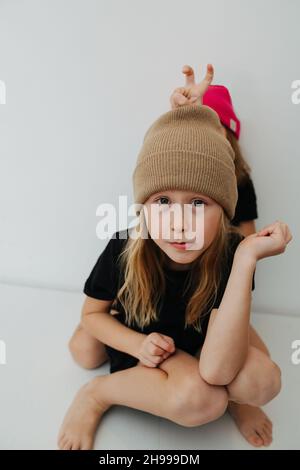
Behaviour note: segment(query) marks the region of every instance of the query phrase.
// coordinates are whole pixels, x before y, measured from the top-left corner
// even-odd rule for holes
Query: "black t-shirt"
[[[245,221],[253,220],[258,218],[257,209],[257,200],[255,191],[252,179],[248,176],[238,187],[238,198],[234,216],[231,222],[232,225],[237,226],[242,222]]]
[[[173,338],[176,347],[194,355],[204,342],[210,314],[212,308],[218,308],[223,296],[232,265],[234,253],[239,243],[244,237],[240,234],[229,232],[230,249],[228,261],[224,267],[222,278],[215,301],[208,314],[204,315],[201,321],[202,332],[198,332],[192,325],[184,329],[185,319],[185,311],[188,300],[188,293],[184,293],[184,282],[190,270],[177,271],[163,266],[166,282],[166,290],[162,300],[158,321],[153,322],[142,330],[134,323],[130,328],[148,335],[153,331],[165,334]],[[87,296],[102,300],[115,300],[119,288],[124,280],[117,258],[126,244],[126,238],[129,234],[128,229],[114,232],[98,259],[85,283],[83,291]],[[110,373],[134,366],[138,363],[138,359],[126,353],[117,350],[105,344],[106,351],[110,359]],[[125,320],[125,313],[122,305],[117,299],[113,306],[119,313],[113,316],[127,326]],[[256,287],[253,273],[252,290]]]

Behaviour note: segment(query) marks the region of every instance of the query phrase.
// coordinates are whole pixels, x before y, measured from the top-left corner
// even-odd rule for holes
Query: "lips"
[[[187,248],[188,244],[185,242],[170,242],[170,245],[174,248],[185,250]]]
[[[187,244],[191,244],[195,242],[193,241],[185,241],[181,242],[179,241],[176,241],[172,242],[168,242],[173,245],[174,244],[178,245],[179,243],[179,245],[182,244],[182,245]]]

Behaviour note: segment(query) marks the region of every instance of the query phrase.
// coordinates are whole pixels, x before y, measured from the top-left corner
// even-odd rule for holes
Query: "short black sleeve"
[[[252,179],[248,177],[242,184],[238,185],[238,198],[234,216],[230,223],[233,225],[238,226],[240,222],[257,219],[258,218],[257,207],[257,199]]]
[[[124,241],[119,239],[119,232],[115,232],[111,237],[96,262],[89,276],[85,282],[83,290],[84,293],[89,296],[101,300],[114,300],[118,291],[120,275],[117,262],[117,258],[121,251]]]
[[[234,255],[237,248],[240,242],[245,238],[242,234],[233,232],[229,234],[230,239],[229,244],[229,253],[228,258],[226,264],[223,268],[223,273],[222,277],[218,291],[216,300],[214,304],[213,308],[218,308],[221,302],[227,285],[228,279],[230,275],[233,262]],[[253,291],[255,288],[255,269],[254,271],[252,281],[252,286],[251,290]]]

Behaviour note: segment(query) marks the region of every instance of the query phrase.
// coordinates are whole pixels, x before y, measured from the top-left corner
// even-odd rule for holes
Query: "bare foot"
[[[87,450],[93,448],[94,438],[97,427],[102,416],[110,406],[110,405],[99,399],[99,388],[104,377],[100,376],[92,380],[78,391],[73,401],[66,414],[60,429],[57,442],[59,449],[64,450]],[[95,397],[95,387],[97,387],[97,400]]]
[[[241,404],[230,401],[228,405],[228,410],[235,422],[239,430],[249,443],[256,447],[269,446],[272,441],[272,423],[265,413],[263,412],[261,408],[244,404]]]

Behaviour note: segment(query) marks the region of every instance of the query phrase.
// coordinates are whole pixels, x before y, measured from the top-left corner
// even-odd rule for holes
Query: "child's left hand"
[[[171,108],[173,110],[182,106],[187,105],[202,104],[202,97],[213,80],[214,72],[213,66],[210,64],[208,64],[205,78],[201,82],[197,84],[195,82],[194,72],[191,66],[185,65],[181,71],[186,75],[186,83],[185,87],[180,87],[175,89],[172,94],[170,98]]]
[[[277,220],[272,224],[268,225],[261,230],[244,238],[239,244],[236,251],[242,253],[255,262],[263,258],[277,255],[284,252],[288,243],[292,240],[292,236],[288,226],[283,222]]]

